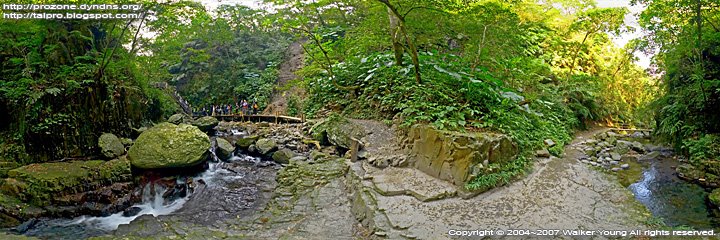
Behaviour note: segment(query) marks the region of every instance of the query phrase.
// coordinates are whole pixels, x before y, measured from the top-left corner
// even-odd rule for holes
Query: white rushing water
[[[141,202],[132,206],[128,209],[135,208],[139,208],[139,212],[130,216],[123,216],[123,211],[104,217],[86,216],[82,216],[71,219],[48,219],[40,222],[24,234],[49,239],[78,239],[105,234],[116,229],[121,225],[130,223],[137,218],[144,215],[151,215],[155,217],[165,215],[169,215],[181,209],[189,201],[193,194],[192,190],[188,189],[186,196],[172,200],[163,198],[163,194],[169,189],[159,184],[155,183],[150,183],[143,186],[142,197]],[[210,151],[212,160],[209,162],[208,169],[198,175],[193,177],[193,185],[203,184],[207,187],[233,181],[239,178],[245,177],[245,173],[232,172],[222,167],[225,163],[218,158],[215,153],[215,141],[212,141]],[[234,153],[228,162],[251,162],[255,164],[260,163],[260,158],[244,155],[236,156]],[[183,184],[186,178],[177,178],[177,184]],[[232,135],[245,133],[239,132],[233,132]]]
[[[134,204],[131,208],[136,207],[141,209],[139,213],[132,216],[123,216],[123,212],[119,212],[105,217],[81,216],[61,224],[62,226],[83,225],[88,228],[92,228],[107,231],[111,231],[116,229],[123,224],[128,224],[137,218],[143,215],[151,215],[155,217],[164,215],[168,215],[182,208],[191,196],[193,191],[188,191],[187,196],[170,201],[166,201],[163,197],[163,195],[167,189],[159,184],[148,184],[143,187],[142,203]],[[221,162],[211,162],[207,170],[194,179],[202,179],[207,184],[212,184],[218,172],[228,171],[220,167]]]

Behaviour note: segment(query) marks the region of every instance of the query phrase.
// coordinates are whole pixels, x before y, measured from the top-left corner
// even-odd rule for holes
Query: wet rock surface
[[[31,220],[49,218],[70,218],[82,215],[92,215],[97,216],[108,215],[122,210],[133,204],[130,194],[135,187],[130,174],[130,163],[125,158],[107,161],[101,160],[32,164],[12,170],[8,178],[2,181],[2,194],[0,194],[0,227],[16,227]],[[31,228],[35,225],[23,227]]]
[[[230,162],[222,163],[217,166],[219,169],[213,177],[214,181],[198,183],[193,190],[193,197],[189,198],[182,208],[170,215],[155,217],[140,217],[128,225],[121,225],[114,234],[122,236],[139,237],[170,236],[190,231],[194,228],[208,228],[227,227],[226,221],[237,219],[244,219],[261,210],[271,198],[272,192],[275,187],[275,176],[279,166],[273,165],[264,166],[258,163],[256,159],[249,157],[245,158],[233,158]],[[176,231],[168,231],[168,225]]]
[[[235,150],[235,146],[228,141],[223,138],[216,138],[216,153],[218,157],[224,160],[230,158]]]
[[[640,131],[631,133],[624,131],[617,131],[611,130],[604,130],[596,134],[590,139],[576,143],[572,146],[585,154],[579,157],[580,161],[589,165],[615,171],[626,170],[632,167],[631,164],[643,159],[652,159],[661,154],[670,155],[669,149],[655,146],[649,144],[650,133]]]
[[[258,239],[354,239],[357,228],[345,188],[344,177],[347,167],[343,159],[324,159],[313,163],[294,161],[277,172],[279,166],[258,167],[249,163],[225,163],[223,167],[228,170],[227,177],[223,182],[210,183],[205,187],[200,186],[196,189],[195,198],[189,200],[181,210],[169,216],[154,217],[142,216],[128,225],[121,226],[114,235],[132,239],[147,237],[160,238],[182,235],[190,239],[225,238]]]

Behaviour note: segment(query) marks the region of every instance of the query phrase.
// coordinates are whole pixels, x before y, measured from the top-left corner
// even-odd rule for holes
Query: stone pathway
[[[361,162],[354,163],[350,172],[364,186],[355,192],[354,210],[357,215],[363,217],[362,222],[369,225],[376,235],[390,238],[445,239],[452,238],[447,234],[451,230],[517,229],[620,230],[632,230],[645,228],[642,222],[647,215],[646,209],[634,200],[633,196],[610,176],[593,169],[577,160],[581,153],[571,145],[566,148],[566,155],[562,158],[539,159],[532,173],[522,180],[490,191],[467,200],[447,194],[444,199],[424,203],[412,186],[425,185],[444,186],[432,178],[418,178],[419,171],[413,169],[395,170],[385,169],[381,171]],[[413,184],[387,184],[387,172],[404,171],[409,173],[393,175],[393,182],[407,182]],[[579,142],[592,135],[592,132],[584,132],[576,138],[575,143]],[[432,191],[425,195],[433,195]],[[556,238],[572,238],[559,236]],[[596,236],[599,240],[605,238]]]

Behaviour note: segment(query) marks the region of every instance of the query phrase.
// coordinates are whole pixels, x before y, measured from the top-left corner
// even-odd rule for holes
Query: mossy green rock
[[[2,192],[38,206],[46,206],[52,203],[54,197],[62,194],[82,192],[91,190],[95,188],[117,182],[129,181],[132,179],[129,160],[123,159],[117,159],[109,161],[100,160],[45,163],[27,165],[8,172],[8,177],[0,188]]]
[[[678,172],[678,176],[685,179],[690,180],[697,180],[703,178],[704,178],[705,173],[701,170],[700,170],[693,166],[685,163],[686,164],[681,164],[677,166],[676,171]]]
[[[210,116],[206,116],[198,119],[191,124],[197,127],[202,131],[206,132],[210,131],[219,124],[219,121],[214,117]]]
[[[135,142],[128,152],[128,156],[133,166],[142,169],[177,168],[195,166],[207,159],[207,154],[210,147],[210,140],[208,136],[195,126],[184,124],[176,125],[168,123],[161,123],[142,133]]]
[[[228,141],[222,138],[216,138],[216,151],[215,151],[218,157],[222,159],[229,159],[232,155],[232,154],[235,150],[235,146]]]
[[[328,142],[333,145],[346,149],[350,149],[354,138],[358,140],[365,136],[365,132],[363,127],[350,121],[349,120],[338,115],[331,115],[331,116],[313,126],[310,131],[313,138],[314,139],[323,143]]]
[[[259,139],[256,143],[255,145],[257,149],[260,154],[266,155],[273,151],[277,149],[277,145],[274,140],[270,139]]]
[[[714,189],[708,196],[710,202],[716,206],[720,206],[720,189]]]
[[[249,136],[242,138],[236,140],[236,146],[239,148],[246,150],[253,144],[257,141],[259,137],[255,135],[251,136]]]
[[[98,145],[101,149],[101,152],[106,158],[111,159],[119,157],[125,153],[125,147],[122,142],[118,137],[113,134],[107,133],[103,133],[98,140]]]
[[[183,122],[183,118],[185,117],[185,114],[177,113],[179,114],[174,114],[168,118],[168,122],[174,124],[179,124]]]
[[[0,178],[8,177],[7,176],[7,172],[18,167],[20,165],[14,162],[4,162],[0,161]]]
[[[290,161],[290,159],[296,156],[296,153],[289,149],[283,149],[276,151],[272,156],[273,160],[278,163],[284,164],[288,164]]]

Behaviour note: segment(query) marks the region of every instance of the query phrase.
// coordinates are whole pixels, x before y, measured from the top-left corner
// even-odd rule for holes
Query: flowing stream
[[[143,186],[141,202],[134,205],[127,210],[134,210],[134,213],[126,214],[119,212],[105,217],[89,216],[82,216],[71,219],[41,219],[25,232],[24,235],[38,237],[44,239],[84,239],[89,237],[109,234],[123,224],[128,224],[137,218],[144,215],[151,215],[155,217],[173,214],[184,208],[197,192],[188,190],[186,196],[175,198],[162,197],[166,192],[167,188],[155,182],[150,182]],[[195,183],[203,182],[203,190],[211,189],[223,189],[228,182],[239,181],[256,169],[260,162],[259,158],[244,155],[234,156],[225,162],[219,160],[215,153],[214,138],[211,150],[212,158],[206,170],[192,177]],[[233,164],[243,164],[249,167],[242,169],[249,172],[231,171]],[[177,177],[177,185],[185,182],[187,177]],[[212,191],[203,191],[203,194],[212,194]],[[224,165],[232,163],[230,167]]]
[[[664,154],[654,159],[649,160],[648,166],[644,168],[642,178],[637,182],[630,185],[629,188],[634,194],[636,199],[648,208],[654,217],[663,219],[666,224],[671,227],[688,226],[698,230],[702,230],[717,229],[720,225],[720,219],[716,210],[709,206],[706,200],[708,194],[706,190],[699,185],[687,182],[677,177],[674,168],[681,163],[672,157],[667,151]]]

